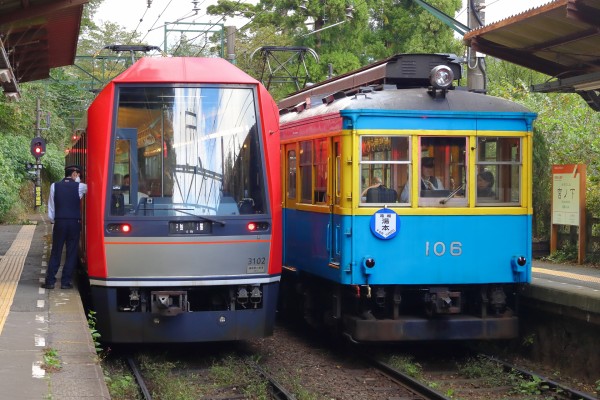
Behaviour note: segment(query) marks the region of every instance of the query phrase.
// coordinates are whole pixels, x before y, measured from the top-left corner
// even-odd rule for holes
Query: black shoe
[[[42,288],[49,289],[54,289],[55,287],[55,285],[53,284],[49,284],[45,283],[47,284],[42,285]]]
[[[61,287],[61,289],[72,289],[73,287],[73,285],[71,284],[62,284]]]

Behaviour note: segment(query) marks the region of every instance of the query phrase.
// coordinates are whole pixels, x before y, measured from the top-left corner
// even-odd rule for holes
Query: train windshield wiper
[[[464,184],[462,184],[453,191],[445,198],[439,201],[439,204],[444,204],[449,200],[455,196],[458,192],[464,188]]]
[[[181,212],[181,213],[199,218],[200,219],[208,221],[212,223],[217,223],[221,225],[221,226],[225,226],[226,224],[224,221],[213,218],[209,216],[195,214],[187,211],[188,209],[172,208],[173,211]]]

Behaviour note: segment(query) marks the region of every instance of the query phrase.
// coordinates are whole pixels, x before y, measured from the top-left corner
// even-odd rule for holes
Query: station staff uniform
[[[65,179],[51,184],[48,205],[48,217],[53,224],[52,247],[44,288],[53,289],[56,281],[56,275],[60,266],[63,247],[66,242],[66,257],[61,279],[61,289],[72,289],[72,277],[77,261],[77,253],[81,227],[81,199],[87,191],[87,185],[78,181],[81,173],[81,168],[75,164],[65,167]]]

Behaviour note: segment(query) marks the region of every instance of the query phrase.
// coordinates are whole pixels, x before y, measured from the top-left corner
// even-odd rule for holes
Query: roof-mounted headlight
[[[454,75],[452,71],[448,66],[444,65],[440,65],[433,68],[430,73],[430,82],[433,87],[437,89],[447,89],[451,86],[454,79]]]

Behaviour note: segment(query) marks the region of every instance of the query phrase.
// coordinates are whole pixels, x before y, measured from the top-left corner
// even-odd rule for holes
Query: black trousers
[[[78,247],[81,229],[81,221],[76,219],[57,219],[54,224],[52,238],[52,248],[46,278],[46,284],[55,284],[56,280],[56,275],[60,267],[62,252],[63,248],[66,242],[66,257],[61,279],[61,284],[66,285],[71,284],[73,273],[77,263],[77,257]]]

